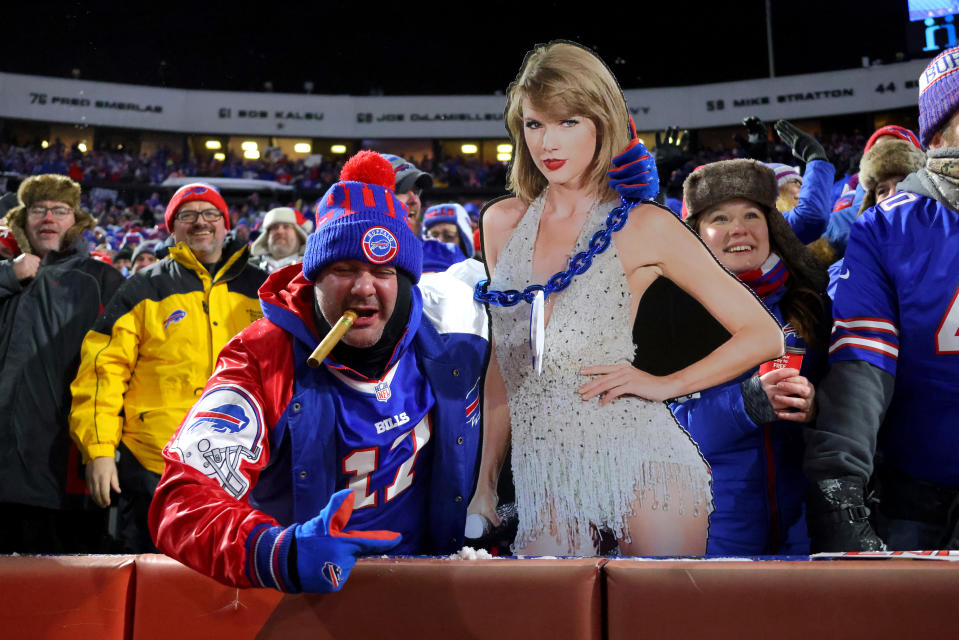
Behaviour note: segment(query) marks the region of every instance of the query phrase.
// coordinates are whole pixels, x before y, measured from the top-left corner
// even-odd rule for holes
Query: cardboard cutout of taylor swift
[[[595,54],[574,43],[556,41],[530,51],[508,93],[506,121],[515,150],[508,184],[513,195],[489,203],[480,222],[489,280],[477,289],[489,305],[494,346],[485,382],[484,448],[477,489],[468,511],[496,526],[497,477],[510,444],[519,525],[512,551],[519,555],[596,555],[603,539],[613,538],[623,555],[704,555],[711,504],[710,473],[695,443],[676,421],[663,401],[720,384],[782,353],[784,337],[777,323],[750,291],[715,260],[698,237],[669,211],[651,202],[624,201],[610,186],[607,171],[625,148],[636,161],[652,164],[630,126],[624,96],[611,72]],[[658,315],[657,301],[669,312],[689,311],[707,319],[710,335],[698,345],[650,343],[641,335],[634,345],[634,329],[646,325],[657,339],[665,333],[646,317]],[[654,371],[635,367],[646,361]],[[642,195],[655,196],[655,184]]]

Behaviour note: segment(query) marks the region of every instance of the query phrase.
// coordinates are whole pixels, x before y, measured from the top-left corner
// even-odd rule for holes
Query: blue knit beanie
[[[340,178],[319,201],[316,212],[316,231],[309,236],[303,261],[303,275],[312,282],[326,266],[338,261],[352,259],[379,265],[392,265],[408,274],[414,283],[418,282],[422,271],[422,243],[411,231],[406,221],[407,209],[396,197],[393,191],[395,176],[389,161],[374,151],[361,151],[344,164]]]
[[[949,119],[959,106],[959,46],[942,52],[929,63],[919,78],[919,96],[918,103],[919,109],[920,139],[923,146],[927,148],[934,135]]]

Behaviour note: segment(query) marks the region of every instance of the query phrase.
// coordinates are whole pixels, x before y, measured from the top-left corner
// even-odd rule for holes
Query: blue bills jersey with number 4
[[[895,376],[895,390],[880,433],[879,446],[887,460],[915,478],[950,486],[959,487],[959,366],[959,214],[935,200],[909,192],[901,192],[870,209],[853,225],[834,300],[834,322],[829,352],[831,364],[849,360],[863,360]]]

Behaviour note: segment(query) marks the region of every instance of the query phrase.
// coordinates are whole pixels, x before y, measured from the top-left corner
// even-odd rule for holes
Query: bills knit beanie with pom
[[[422,271],[422,244],[410,229],[406,221],[408,211],[393,193],[395,174],[389,161],[374,151],[360,151],[345,164],[340,175],[340,181],[333,185],[319,201],[316,212],[316,231],[309,236],[303,262],[303,276],[313,282],[323,268],[337,261],[353,259],[377,265],[392,265],[408,274],[414,283],[418,282]]]

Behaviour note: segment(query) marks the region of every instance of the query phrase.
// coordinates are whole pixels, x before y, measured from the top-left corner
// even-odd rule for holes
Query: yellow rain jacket
[[[211,377],[219,351],[235,335],[262,315],[256,291],[266,278],[266,273],[247,264],[250,251],[245,245],[232,244],[224,247],[224,255],[230,256],[213,277],[183,242],[171,248],[169,257],[135,274],[123,284],[82,342],[80,370],[71,386],[73,401],[69,419],[71,436],[81,452],[85,463],[96,457],[112,457],[121,439],[144,467],[158,474],[163,472],[162,450]]]

